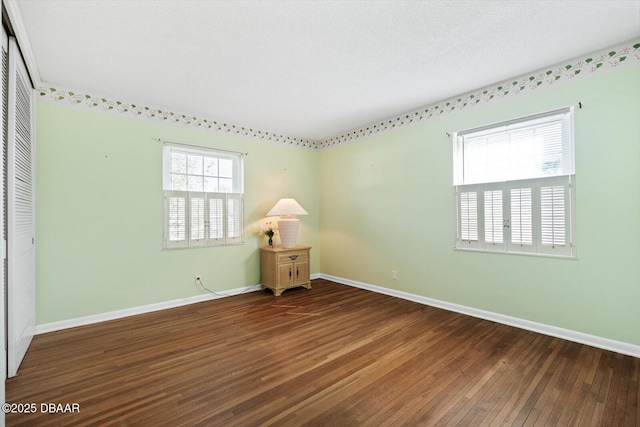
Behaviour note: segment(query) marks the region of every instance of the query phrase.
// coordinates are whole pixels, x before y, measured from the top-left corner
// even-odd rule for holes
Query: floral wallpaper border
[[[600,53],[594,54],[567,64],[554,66],[528,74],[462,95],[444,100],[438,103],[429,105],[416,110],[363,127],[342,135],[319,142],[319,149],[326,149],[352,142],[359,139],[430,119],[469,108],[479,104],[506,97],[532,91],[547,86],[589,75],[601,70],[617,68],[623,63],[640,62],[640,42],[629,45],[624,45],[615,49],[609,49]]]
[[[431,118],[470,108],[481,103],[529,92],[544,87],[586,76],[607,69],[613,69],[633,61],[640,62],[640,42],[609,49],[565,64],[537,71],[523,76],[423,107],[352,131],[326,140],[320,141],[274,134],[269,132],[173,112],[140,105],[52,87],[37,89],[42,100],[71,104],[77,107],[101,110],[168,123],[255,138],[263,141],[309,149],[320,150],[331,148],[358,140],[365,137],[390,131],[397,128],[422,122]]]
[[[107,112],[118,113],[138,118],[142,118],[165,123],[199,128],[216,132],[226,133],[258,139],[268,142],[273,142],[296,147],[311,149],[317,149],[318,142],[308,139],[286,136],[242,126],[220,122],[215,120],[197,117],[154,108],[137,104],[129,103],[117,100],[111,100],[106,98],[53,87],[40,88],[36,91],[43,100],[64,103],[81,108],[94,110],[99,109]]]

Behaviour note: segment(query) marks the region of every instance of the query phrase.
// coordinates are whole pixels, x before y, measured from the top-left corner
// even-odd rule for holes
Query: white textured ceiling
[[[21,18],[42,83],[143,104],[294,137],[323,140],[379,120],[588,53],[640,37],[640,0],[574,0],[310,1],[226,1],[60,0],[12,1]]]

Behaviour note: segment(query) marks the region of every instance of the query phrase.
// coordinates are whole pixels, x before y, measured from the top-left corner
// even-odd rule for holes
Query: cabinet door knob
[[[291,255],[288,257],[292,260],[296,260],[298,256],[299,255]]]

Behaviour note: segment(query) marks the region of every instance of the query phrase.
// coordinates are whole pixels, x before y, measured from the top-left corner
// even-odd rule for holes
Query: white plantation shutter
[[[183,247],[187,247],[187,195],[185,192],[171,191],[166,191],[164,199],[165,201],[165,246],[173,248]]]
[[[459,211],[457,247],[461,248],[524,253],[535,253],[562,256],[573,256],[571,221],[573,191],[572,177],[553,177],[544,179],[482,184],[459,187],[470,191],[461,191],[458,196]],[[483,194],[480,199],[476,194]]]
[[[514,188],[510,190],[510,224],[511,244],[520,246],[520,250],[533,247],[533,231],[532,192],[532,188]]]
[[[7,228],[8,232],[7,281],[7,302],[8,376],[15,376],[18,368],[35,333],[35,170],[34,163],[35,153],[34,108],[35,100],[29,77],[14,38],[9,39],[7,142]]]
[[[209,195],[209,240],[215,244],[223,244],[225,240],[224,237],[224,219],[225,221],[223,202],[224,204],[224,199],[223,194],[219,193],[214,195],[213,194]]]
[[[189,192],[189,210],[190,214],[189,229],[189,247],[200,246],[204,246],[206,242],[205,241],[205,193],[197,193]]]
[[[572,231],[570,225],[572,221],[571,214],[572,210],[570,207],[573,203],[573,183],[569,178],[557,179],[547,185],[542,185],[540,189],[540,207],[541,213],[540,238],[541,252],[546,254],[557,255],[566,255],[573,253],[573,244]]]
[[[165,192],[165,207],[164,248],[175,248],[213,246],[242,243],[244,238],[242,154],[165,142],[163,154],[163,185]]]
[[[242,227],[243,220],[242,207],[242,203],[243,195],[234,193],[206,193],[208,201],[208,210],[207,215],[209,219],[208,226],[209,245],[230,244],[241,243],[243,238]]]
[[[485,242],[495,245],[500,245],[504,242],[503,231],[504,224],[503,217],[503,205],[502,190],[489,190],[484,192],[484,228]]]
[[[240,194],[226,194],[227,198],[227,216],[228,220],[227,233],[227,239],[228,243],[238,243],[242,241],[242,225],[241,220],[243,217],[242,209],[243,203],[243,196]]]
[[[176,191],[165,191],[165,244],[165,248],[177,248],[211,246],[242,243],[243,239],[243,195],[235,193],[215,193]]]
[[[565,212],[565,189],[561,186],[554,186],[550,187],[541,187],[541,241],[542,245],[551,246],[559,245],[563,247],[566,243],[566,233],[565,229],[566,225]]]
[[[460,193],[459,198],[459,233],[460,239],[468,244],[477,243],[478,241],[478,212],[477,191],[465,191]]]

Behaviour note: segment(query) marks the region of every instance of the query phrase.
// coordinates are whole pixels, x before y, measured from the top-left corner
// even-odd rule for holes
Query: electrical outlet
[[[391,275],[393,280],[397,280],[397,272],[396,270],[392,270],[391,273]]]

